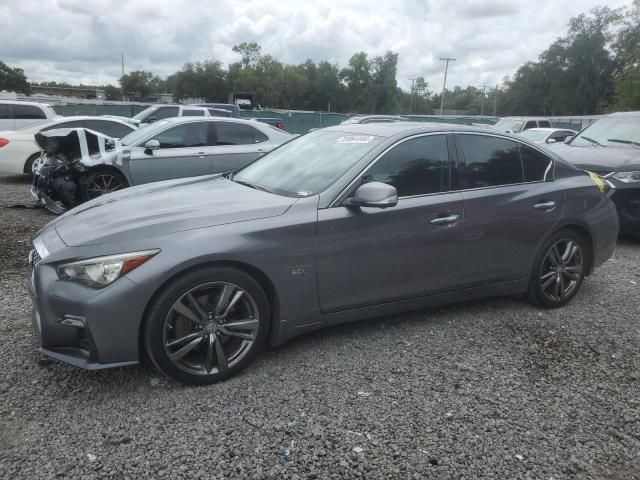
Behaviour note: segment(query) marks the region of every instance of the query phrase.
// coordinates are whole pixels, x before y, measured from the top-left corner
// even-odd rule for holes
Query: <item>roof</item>
[[[50,105],[46,103],[38,102],[31,102],[19,100],[0,100],[0,104],[19,104],[33,106],[38,106],[49,107]]]
[[[404,122],[382,123],[356,124],[341,124],[324,128],[323,130],[342,132],[363,135],[371,135],[385,137],[390,137],[407,132],[418,133],[441,132],[480,132],[489,133],[495,135],[497,130],[485,129],[464,125],[418,122],[402,121]]]
[[[527,131],[536,131],[545,132],[564,131],[576,131],[570,128],[564,128],[550,127],[552,128],[546,127],[541,127],[539,128],[533,128],[525,130],[525,132]],[[520,132],[523,133],[525,133],[524,132]]]
[[[549,120],[549,117],[539,116],[507,116],[503,117],[500,117],[499,120],[508,119],[521,120],[530,119],[534,119]]]
[[[610,117],[640,117],[640,111],[633,111],[631,112],[616,112],[609,115],[607,116]]]

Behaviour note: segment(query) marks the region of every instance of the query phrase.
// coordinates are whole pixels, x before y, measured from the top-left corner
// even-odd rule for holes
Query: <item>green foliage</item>
[[[28,94],[30,93],[30,85],[28,82],[23,70],[19,68],[12,68],[0,61],[0,91],[3,90]]]
[[[124,95],[130,98],[130,99],[143,100],[148,97],[150,93],[160,91],[163,85],[163,81],[158,76],[154,76],[151,72],[141,71],[134,71],[130,73],[122,76],[119,81]]]

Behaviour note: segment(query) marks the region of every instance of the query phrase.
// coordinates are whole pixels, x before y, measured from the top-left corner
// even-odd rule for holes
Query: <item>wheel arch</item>
[[[31,174],[32,172],[32,165],[35,160],[40,156],[40,152],[36,152],[32,154],[25,160],[25,162],[23,168],[23,173],[27,174]]]
[[[266,296],[269,307],[270,319],[268,334],[268,342],[273,343],[272,339],[277,339],[279,330],[280,307],[279,298],[275,286],[269,277],[260,269],[248,263],[234,260],[214,260],[186,267],[175,272],[160,285],[150,297],[145,306],[140,324],[138,333],[139,357],[142,358],[144,354],[144,343],[143,332],[149,310],[158,297],[162,292],[171,282],[180,277],[194,271],[205,268],[216,267],[230,267],[241,271],[252,277],[259,285],[263,290]]]

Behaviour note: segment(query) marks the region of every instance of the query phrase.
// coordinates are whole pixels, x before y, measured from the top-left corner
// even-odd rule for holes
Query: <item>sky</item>
[[[564,35],[570,17],[587,12],[595,6],[605,4],[612,8],[630,4],[632,0],[339,0],[0,0],[0,60],[13,67],[22,67],[30,81],[52,81],[89,84],[116,84],[121,72],[121,52],[125,59],[125,71],[146,70],[164,77],[178,70],[185,62],[216,58],[226,65],[239,60],[231,47],[242,42],[257,42],[268,53],[284,63],[302,63],[308,58],[315,61],[326,60],[344,67],[354,52],[365,51],[372,57],[390,50],[399,53],[397,82],[406,90],[415,76],[426,77],[430,90],[441,90],[444,70],[440,57],[457,58],[450,66],[447,85],[497,85],[526,61],[533,60],[557,38]]]

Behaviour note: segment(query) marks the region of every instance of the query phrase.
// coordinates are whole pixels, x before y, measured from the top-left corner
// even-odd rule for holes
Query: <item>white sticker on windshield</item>
[[[361,136],[342,136],[337,138],[335,142],[337,144],[365,144],[370,142],[375,137],[371,136],[365,136],[359,135]]]

